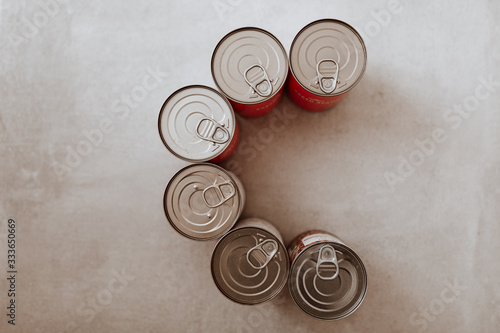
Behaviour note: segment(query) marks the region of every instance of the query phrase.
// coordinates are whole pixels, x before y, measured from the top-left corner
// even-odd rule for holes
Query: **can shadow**
[[[395,164],[403,144],[418,134],[419,130],[411,132],[405,129],[419,110],[405,102],[405,89],[392,86],[387,82],[380,82],[376,71],[368,71],[362,81],[334,108],[321,112],[308,112],[298,107],[285,95],[276,109],[266,116],[252,119],[239,117],[241,128],[240,144],[236,154],[222,165],[239,175],[247,191],[247,203],[242,217],[257,216],[276,224],[288,241],[303,230],[303,221],[326,219],[325,213],[355,211],[356,201],[375,201],[391,195],[391,190],[384,181],[384,172]]]

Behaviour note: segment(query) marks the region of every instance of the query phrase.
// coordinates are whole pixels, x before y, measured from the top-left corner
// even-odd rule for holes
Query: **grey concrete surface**
[[[500,3],[496,1],[386,1],[242,1],[238,0],[180,1],[28,1],[1,0],[0,5],[0,294],[0,332],[471,332],[499,332],[500,322],[500,165]],[[325,17],[339,18],[355,26],[366,40],[369,63],[363,80],[336,108],[322,113],[309,113],[295,107],[287,98],[266,118],[240,120],[243,148],[225,165],[238,173],[247,188],[247,203],[243,217],[258,216],[275,224],[287,242],[306,229],[321,228],[336,234],[363,257],[369,276],[368,294],[361,308],[348,318],[335,322],[322,322],[307,316],[294,305],[287,291],[270,303],[254,307],[235,304],[219,293],[212,280],[208,263],[214,242],[196,242],[181,237],[168,225],[163,212],[162,197],[166,183],[185,163],[169,153],[160,140],[157,128],[158,110],[169,94],[188,83],[215,86],[210,75],[210,54],[221,36],[241,26],[257,26],[274,33],[288,50],[295,34],[307,23]],[[8,324],[7,219],[16,220],[16,326]],[[273,122],[282,123],[278,131],[269,131]]]

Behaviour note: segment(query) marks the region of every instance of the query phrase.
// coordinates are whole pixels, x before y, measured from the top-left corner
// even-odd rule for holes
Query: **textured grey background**
[[[500,153],[500,6],[498,1],[399,1],[299,1],[100,1],[72,2],[1,0],[0,5],[0,73],[0,197],[0,332],[220,332],[499,332],[500,320],[500,265],[497,258],[500,250]],[[307,23],[326,16],[348,21],[362,33],[368,47],[368,67],[363,81],[332,111],[314,114],[296,109],[286,97],[275,112],[260,119],[240,119],[243,147],[228,165],[240,174],[249,195],[244,216],[259,216],[276,224],[287,243],[297,234],[311,228],[322,228],[337,234],[364,259],[369,274],[369,290],[363,306],[353,315],[339,322],[321,322],[306,316],[293,304],[286,290],[278,300],[256,307],[238,306],[221,295],[213,284],[208,266],[213,243],[192,242],[176,234],[164,218],[161,196],[170,177],[186,164],[172,156],[162,144],[157,131],[158,110],[167,96],[181,86],[191,84],[213,85],[210,73],[210,54],[222,35],[240,26],[259,26],[277,35],[288,51],[294,35]],[[6,324],[6,220],[14,217],[18,225],[18,314],[15,328]],[[419,153],[416,140],[427,141],[438,128],[447,138],[429,145],[427,154]],[[86,130],[95,134],[102,124],[107,131],[92,144],[85,137]],[[472,111],[461,116],[452,107],[465,104]],[[419,165],[412,170],[401,169],[402,158]],[[390,173],[401,178],[392,187],[385,177]],[[163,72],[154,82],[148,75],[155,70]],[[84,155],[68,157],[68,151],[79,149]],[[52,3],[46,15],[40,3]],[[487,88],[480,79],[497,82]],[[120,282],[116,274],[129,278]]]

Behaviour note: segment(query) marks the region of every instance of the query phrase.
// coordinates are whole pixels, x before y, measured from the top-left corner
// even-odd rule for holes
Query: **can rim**
[[[360,74],[354,83],[351,84],[346,90],[341,93],[328,94],[324,93],[318,93],[313,91],[309,88],[303,85],[300,81],[296,76],[293,70],[292,63],[289,59],[289,64],[290,72],[293,77],[298,84],[304,89],[308,92],[312,94],[317,96],[328,97],[333,97],[345,94],[354,88],[361,80],[364,75],[366,69],[367,59],[367,52],[365,43],[360,34],[352,26],[345,22],[337,19],[328,18],[324,18],[312,22],[308,24],[299,31],[294,38],[291,44],[289,54],[289,58],[291,58],[292,52],[293,47],[299,35],[305,31],[308,28],[313,25],[324,22],[330,22],[337,23],[343,25],[352,31],[359,39],[361,43],[363,49],[364,61],[363,68]]]
[[[290,295],[294,302],[303,312],[312,317],[318,320],[327,321],[334,321],[342,319],[347,317],[357,310],[363,303],[368,289],[368,277],[365,266],[361,259],[354,250],[348,246],[337,242],[329,241],[323,242],[319,241],[310,244],[304,247],[299,254],[298,254],[290,265],[290,272],[288,282],[288,288]],[[362,269],[364,278],[366,282],[363,291],[358,300],[356,305],[351,308],[348,312],[344,313],[340,316],[333,318],[323,318],[314,315],[310,313],[299,304],[294,295],[291,288],[293,267],[300,256],[309,248],[320,243],[329,243],[338,245],[345,248],[350,251],[350,254],[354,255],[355,258],[358,259],[361,264]]]
[[[163,206],[165,215],[169,223],[174,229],[179,234],[189,239],[197,241],[210,241],[219,238],[221,238],[230,232],[236,223],[239,218],[235,219],[227,231],[220,235],[212,236],[208,238],[201,238],[192,236],[185,233],[180,230],[174,223],[167,212],[166,201],[168,191],[174,179],[181,173],[187,169],[196,166],[200,166],[202,165],[214,167],[225,173],[230,179],[232,182],[236,183],[233,176],[223,168],[215,164],[206,162],[204,163],[198,163],[189,165],[182,168],[178,171],[172,176],[167,184],[164,192],[163,201]],[[237,217],[241,214],[243,207],[241,201],[238,208]],[[236,186],[238,194],[241,199],[241,192],[240,188]]]
[[[219,291],[227,298],[236,303],[249,306],[261,304],[271,300],[279,294],[287,284],[288,278],[290,274],[291,268],[290,261],[289,261],[286,247],[276,236],[263,228],[248,226],[249,227],[244,227],[233,229],[223,235],[217,242],[212,251],[211,259],[210,264],[210,268],[213,281]],[[277,239],[279,244],[282,248],[286,257],[284,261],[286,263],[287,271],[286,277],[276,291],[263,300],[259,302],[244,302],[240,300],[234,298],[228,295],[219,285],[215,277],[214,272],[214,254],[216,250],[220,244],[222,240],[230,234],[238,230],[244,229],[256,229],[268,233],[272,235]]]
[[[171,99],[178,93],[184,90],[195,88],[201,88],[209,90],[219,95],[229,107],[233,116],[234,122],[237,122],[232,106],[227,98],[217,90],[211,87],[199,84],[192,85],[188,85],[180,88],[171,93],[169,96],[161,106],[158,118],[158,131],[161,139],[165,147],[175,156],[179,158],[188,162],[195,163],[199,163],[206,162],[217,157],[224,152],[227,147],[219,152],[208,160],[206,159],[191,159],[180,155],[173,150],[167,143],[162,133],[161,128],[161,120],[166,106]],[[229,142],[231,142],[233,138],[234,132],[233,128]]]
[[[285,57],[285,61],[284,68],[289,68],[290,64],[289,58],[285,48],[276,36],[264,29],[256,27],[251,26],[247,26],[238,28],[230,32],[223,36],[214,49],[212,53],[211,60],[211,74],[214,82],[218,89],[225,95],[224,90],[220,86],[215,77],[214,72],[214,60],[216,52],[224,41],[233,34],[243,31],[248,30],[253,30],[261,32],[268,35],[277,42],[281,49]],[[288,80],[284,79],[279,86],[271,95],[260,101],[256,102],[246,102],[239,100],[233,99],[227,96],[226,97],[230,100],[235,102],[239,104],[248,105],[253,105],[263,103],[269,100],[274,97],[278,94]],[[287,75],[285,73],[285,78]]]

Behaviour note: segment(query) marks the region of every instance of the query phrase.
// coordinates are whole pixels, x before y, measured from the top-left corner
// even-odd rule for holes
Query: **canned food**
[[[280,234],[278,230],[268,222],[257,218],[250,218],[239,222],[234,229],[220,239],[214,249],[211,264],[212,275],[216,285],[225,296],[236,302],[247,305],[258,304],[270,300],[280,292],[286,283],[289,272],[289,263],[287,253]]]
[[[367,275],[363,263],[357,254],[333,235],[325,231],[313,230],[301,234],[293,240],[288,249],[291,262],[291,271],[289,281],[289,289],[295,303],[306,313],[314,317],[325,320],[334,320],[343,318],[351,314],[361,305],[367,290]]]
[[[167,219],[177,232],[186,237],[196,240],[206,240],[218,238],[231,229],[238,219],[243,209],[245,201],[245,192],[241,181],[233,174],[216,165],[207,163],[201,163],[188,166],[182,169],[175,174],[167,185],[164,196],[164,208]]]
[[[336,105],[346,93],[352,89],[361,79],[365,70],[367,59],[366,47],[359,33],[351,26],[341,21],[332,19],[324,19],[310,23],[299,32],[292,43],[290,51],[290,73],[287,86],[289,97],[300,107],[310,111],[321,111]]]
[[[217,86],[229,100],[235,111],[239,114],[246,117],[257,117],[269,113],[278,103],[282,95],[288,72],[288,60],[285,49],[275,36],[264,30],[258,28],[248,27],[235,30],[223,37],[214,50],[211,61],[212,75]]]
[[[179,89],[169,96],[163,105],[160,112],[158,122],[160,137],[167,148],[176,156],[190,162],[202,162],[206,161],[219,162],[231,156],[236,150],[239,139],[239,128],[232,108],[227,99],[214,89],[199,85],[193,85]]]

